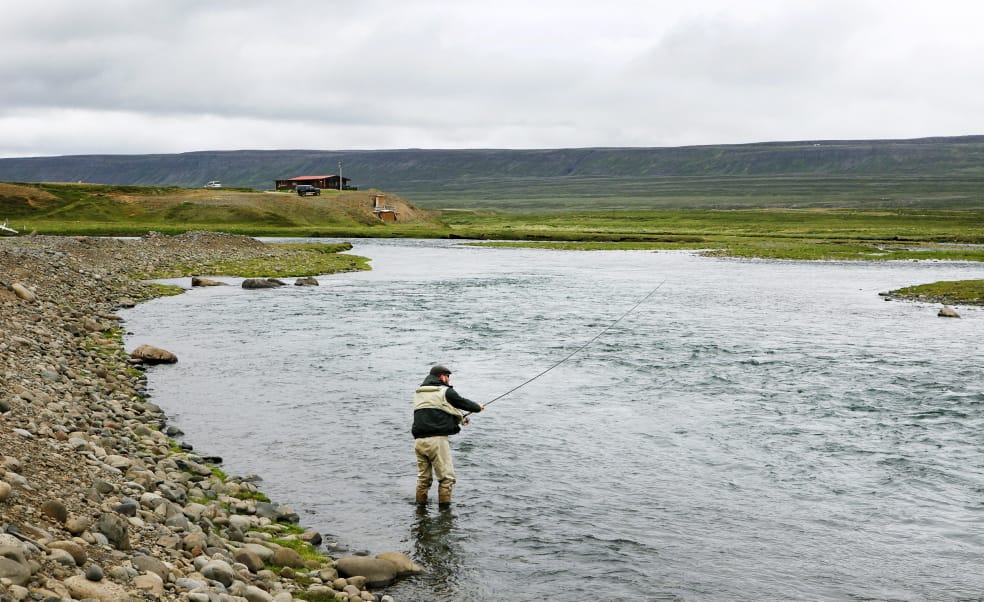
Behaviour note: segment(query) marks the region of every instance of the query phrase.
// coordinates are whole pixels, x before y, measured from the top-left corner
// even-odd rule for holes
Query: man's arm
[[[456,408],[470,412],[482,412],[483,406],[475,402],[463,397],[457,393],[454,389],[449,387],[446,393],[446,398],[449,403]]]

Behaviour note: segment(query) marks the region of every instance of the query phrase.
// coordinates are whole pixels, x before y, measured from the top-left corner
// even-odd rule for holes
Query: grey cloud
[[[606,4],[463,0],[333,2],[237,0],[105,0],[98,2],[38,0],[26,8],[11,7],[0,22],[0,145],[0,154],[57,154],[61,152],[166,151],[211,148],[270,148],[294,146],[301,132],[324,142],[320,147],[590,146],[691,144],[819,137],[896,137],[974,133],[979,119],[977,74],[984,60],[982,45],[971,26],[984,11],[968,1],[943,2],[950,12],[930,21],[918,2],[807,0],[803,2],[700,0],[685,4],[666,0],[619,0]]]

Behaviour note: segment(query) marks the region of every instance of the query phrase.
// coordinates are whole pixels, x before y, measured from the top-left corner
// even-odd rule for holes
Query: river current
[[[351,253],[371,257],[373,271],[320,277],[320,286],[248,291],[236,286],[201,288],[125,311],[128,350],[146,342],[176,352],[180,363],[149,370],[150,394],[198,452],[223,456],[226,472],[259,474],[264,492],[299,511],[303,525],[318,529],[344,553],[403,551],[427,569],[384,590],[400,602],[515,600],[953,600],[984,597],[984,310],[958,306],[962,319],[937,318],[938,305],[882,300],[878,292],[926,282],[983,277],[978,264],[935,262],[790,262],[706,258],[690,252],[589,252],[477,248],[445,241],[359,240]],[[459,394],[485,403],[556,364],[545,374],[496,402],[451,440],[458,480],[451,511],[419,510],[413,502],[416,467],[410,430],[412,392],[435,362],[449,365]],[[599,334],[591,345],[555,365]]]

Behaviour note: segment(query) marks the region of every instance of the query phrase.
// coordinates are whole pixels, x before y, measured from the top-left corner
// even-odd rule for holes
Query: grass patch
[[[942,281],[931,283],[911,286],[895,290],[888,293],[889,297],[915,301],[938,303],[949,305],[984,305],[984,280],[965,280],[961,281]]]
[[[241,490],[231,495],[234,497],[243,500],[250,500],[262,502],[271,502],[270,498],[265,494],[259,491],[245,491]]]
[[[470,246],[475,246],[501,248],[529,248],[559,250],[582,251],[629,250],[670,250],[695,249],[694,243],[678,242],[600,242],[578,241],[534,241],[522,242],[511,241],[507,242],[487,242],[469,243]]]
[[[149,282],[145,283],[141,283],[140,287],[134,289],[132,296],[133,300],[138,303],[161,297],[176,296],[184,293],[185,289],[180,286]]]
[[[195,274],[215,276],[232,276],[248,278],[261,277],[279,278],[309,276],[364,270],[369,270],[369,258],[342,254],[338,251],[351,249],[351,244],[321,244],[317,243],[297,244],[285,244],[271,245],[287,252],[273,254],[263,257],[238,260],[218,260],[199,262],[188,264],[176,264],[148,276],[152,278],[172,278]]]
[[[791,260],[870,261],[906,260],[971,261],[984,261],[984,247],[951,245],[947,246],[932,244],[911,244],[901,245],[891,242],[860,244],[856,241],[776,239],[711,236],[702,239],[701,245],[685,242],[662,242],[625,241],[613,242],[570,241],[483,242],[470,244],[477,246],[512,248],[532,248],[587,251],[614,250],[700,250],[702,254],[709,256]]]
[[[833,260],[850,261],[855,260],[876,261],[901,260],[979,261],[984,261],[984,248],[976,247],[952,248],[942,248],[932,245],[859,244],[854,241],[803,240],[799,241],[774,240],[770,241],[756,240],[745,240],[729,243],[724,243],[721,248],[706,252],[707,255],[716,256],[794,260]]]
[[[312,545],[298,538],[288,538],[272,537],[271,542],[281,546],[289,548],[298,553],[304,561],[315,561],[324,564],[329,558],[323,554],[318,552]]]

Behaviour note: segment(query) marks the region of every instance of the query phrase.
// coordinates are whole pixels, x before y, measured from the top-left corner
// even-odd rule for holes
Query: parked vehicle
[[[222,186],[221,182],[219,181],[209,181],[203,186],[206,188],[221,188]]]
[[[320,195],[321,189],[315,186],[309,185],[296,185],[295,190],[299,196],[313,195],[316,196]]]

